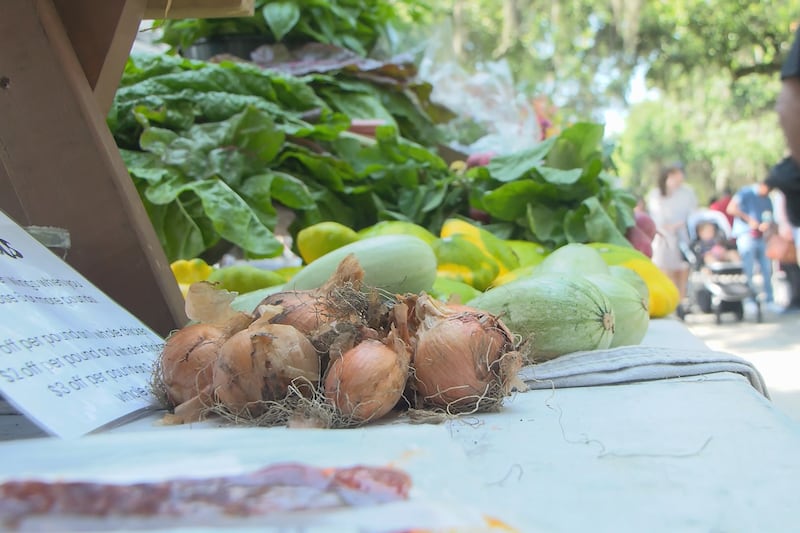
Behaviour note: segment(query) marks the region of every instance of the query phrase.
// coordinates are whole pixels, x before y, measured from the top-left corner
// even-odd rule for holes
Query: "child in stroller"
[[[684,256],[692,267],[687,290],[687,301],[679,307],[678,315],[682,320],[686,314],[699,310],[703,313],[714,313],[718,324],[723,313],[733,313],[739,322],[744,318],[744,300],[756,299],[749,286],[738,255],[731,237],[731,228],[728,219],[720,212],[708,209],[703,209],[691,215],[687,221],[687,228],[692,242],[682,247]],[[762,318],[760,305],[756,302],[756,318],[759,323]]]

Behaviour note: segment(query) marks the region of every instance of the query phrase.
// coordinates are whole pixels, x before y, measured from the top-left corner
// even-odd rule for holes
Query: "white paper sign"
[[[163,345],[163,339],[101,291],[0,211],[0,391],[7,401],[47,432],[65,438],[75,438],[128,415],[157,405],[150,387],[153,365]]]

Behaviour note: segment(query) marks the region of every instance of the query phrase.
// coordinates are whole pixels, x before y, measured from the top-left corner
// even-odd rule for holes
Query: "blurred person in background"
[[[727,213],[727,208],[730,203],[732,196],[733,196],[732,191],[729,187],[726,187],[720,196],[711,200],[709,204],[710,209],[723,213],[731,226],[733,223],[733,217]]]
[[[653,251],[652,260],[677,286],[682,304],[685,298],[690,268],[680,246],[689,244],[689,237],[687,229],[687,219],[698,207],[697,199],[693,190],[684,182],[685,177],[682,165],[672,165],[662,170],[655,188],[649,192],[646,199],[647,211],[655,223],[658,231],[652,243]],[[681,313],[682,306],[677,312]]]
[[[771,193],[775,214],[776,232],[787,242],[793,242],[795,249],[795,256],[793,261],[789,258],[777,259],[780,270],[785,274],[788,287],[788,302],[786,307],[782,312],[789,313],[800,312],[800,263],[796,253],[798,228],[793,226],[788,219],[785,208],[785,196],[779,190],[775,190]]]
[[[771,260],[766,256],[766,241],[763,234],[772,229],[774,224],[774,208],[769,195],[771,187],[764,181],[741,187],[736,193],[727,208],[727,212],[734,217],[732,229],[732,236],[736,241],[737,249],[741,258],[743,270],[747,278],[747,282],[755,293],[758,287],[753,283],[756,264],[762,279],[762,287],[764,294],[764,300],[769,310],[775,311],[773,289],[771,280],[772,274]]]

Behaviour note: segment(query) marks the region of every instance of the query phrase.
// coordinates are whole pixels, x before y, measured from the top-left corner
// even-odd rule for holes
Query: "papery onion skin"
[[[522,387],[515,373],[522,367],[522,358],[514,348],[511,332],[495,317],[480,311],[473,312],[468,308],[442,309],[438,303],[432,308],[428,307],[428,301],[421,299],[417,309],[421,318],[413,360],[413,384],[421,396],[423,406],[445,409],[449,412],[471,412],[489,409],[513,387]]]
[[[364,273],[355,256],[351,254],[343,259],[336,270],[322,286],[316,289],[284,291],[267,296],[256,309],[256,316],[261,305],[281,306],[283,310],[271,318],[270,322],[292,325],[308,336],[323,326],[335,321],[346,321],[354,323],[361,323],[367,310],[367,297],[361,292]]]
[[[215,400],[237,416],[256,417],[264,411],[264,402],[285,399],[290,387],[297,379],[298,390],[309,392],[315,388],[320,376],[319,357],[308,339],[293,326],[256,322],[247,329],[237,333],[223,344],[214,370],[213,387]]]
[[[316,388],[320,380],[321,368],[319,355],[308,338],[293,326],[277,324],[269,324],[255,329],[255,335],[254,344],[266,343],[265,349],[270,353],[266,360],[264,392],[263,396],[277,400],[283,399],[288,392],[290,386],[294,386],[305,396],[310,396]]]
[[[409,362],[407,351],[401,341],[390,334],[390,342],[394,340],[392,348],[379,340],[371,339],[364,340],[331,362],[324,380],[324,391],[327,399],[345,419],[355,422],[362,422],[379,419],[388,413],[401,399],[408,376]]]
[[[198,323],[188,325],[174,332],[167,338],[159,360],[159,373],[157,377],[164,390],[168,403],[173,407],[191,399],[212,382],[214,365],[220,348],[225,340],[225,332],[219,327],[210,324]]]
[[[266,297],[259,305],[270,305],[282,307],[282,311],[271,318],[271,322],[277,324],[285,324],[293,326],[303,333],[310,334],[332,319],[330,310],[320,298],[316,291],[283,291]]]
[[[213,389],[215,400],[237,414],[244,414],[249,404],[253,404],[254,412],[258,407],[257,402],[261,401],[261,389],[263,381],[263,373],[259,371],[261,366],[255,355],[250,330],[244,330],[235,334],[224,343],[222,347],[214,369]]]

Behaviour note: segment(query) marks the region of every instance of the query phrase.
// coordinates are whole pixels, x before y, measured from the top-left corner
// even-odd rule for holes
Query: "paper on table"
[[[182,478],[210,477],[250,472],[269,465],[296,462],[316,467],[389,466],[405,471],[413,479],[408,501],[283,517],[282,524],[263,516],[243,523],[261,531],[403,531],[415,529],[473,531],[495,531],[490,524],[500,522],[512,525],[502,509],[490,507],[480,495],[485,483],[475,475],[463,450],[451,437],[446,426],[390,424],[366,428],[338,430],[238,427],[195,429],[188,426],[160,427],[153,431],[107,433],[89,436],[76,442],[42,439],[0,443],[0,456],[17,458],[13,463],[5,462],[0,467],[0,481],[31,479],[48,480],[93,481],[121,484]],[[188,517],[179,529],[184,532],[200,525],[221,530],[232,529],[205,522],[199,508],[196,517]],[[141,529],[142,523],[121,523],[105,524],[115,531],[121,524],[130,529]],[[509,528],[497,528],[503,531],[513,531]]]
[[[7,401],[47,432],[65,438],[78,437],[123,417],[155,405],[155,399],[149,387],[153,364],[163,345],[163,339],[42,245],[0,211],[0,391]]]

